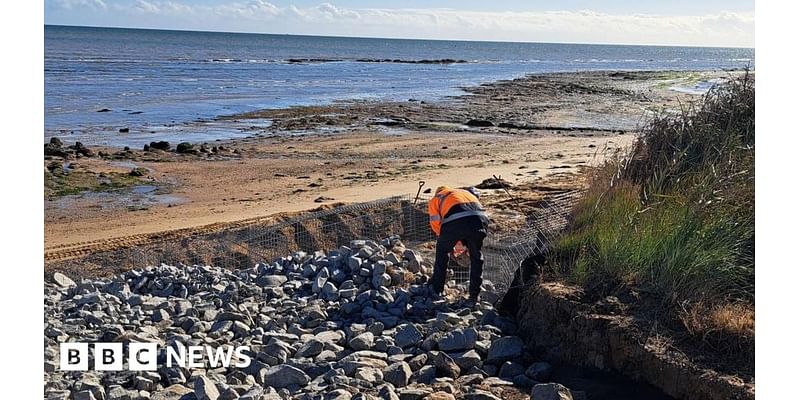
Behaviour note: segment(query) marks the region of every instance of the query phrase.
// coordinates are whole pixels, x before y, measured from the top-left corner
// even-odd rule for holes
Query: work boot
[[[431,284],[427,284],[426,286],[425,284],[426,289],[426,293],[429,298],[434,302],[445,299],[441,292],[435,290]]]
[[[478,302],[478,296],[477,294],[473,295],[471,294],[466,300],[463,305],[468,308],[474,308]]]

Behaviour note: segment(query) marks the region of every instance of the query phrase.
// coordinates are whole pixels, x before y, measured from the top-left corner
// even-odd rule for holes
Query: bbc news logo
[[[179,366],[185,368],[214,368],[223,367],[228,368],[232,365],[238,368],[246,368],[251,364],[251,358],[246,353],[251,349],[247,346],[240,346],[236,347],[228,346],[215,347],[209,346],[187,346],[177,343],[175,347],[166,347],[166,367]],[[121,371],[125,369],[132,371],[156,371],[158,367],[158,355],[159,349],[157,343],[140,343],[130,342],[126,353],[123,347],[123,343],[91,343],[94,353],[94,361],[92,366],[95,371]],[[60,370],[65,371],[89,371],[89,343],[74,342],[74,343],[60,343]],[[125,361],[127,354],[127,366]]]

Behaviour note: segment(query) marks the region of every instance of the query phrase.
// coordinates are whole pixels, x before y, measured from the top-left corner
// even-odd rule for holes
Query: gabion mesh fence
[[[569,223],[572,211],[582,192],[577,190],[571,190],[543,197],[536,208],[528,217],[527,223],[519,229],[502,233],[491,232],[484,242],[483,253],[485,264],[483,274],[483,278],[492,282],[497,293],[502,295],[514,285],[526,285],[533,282],[527,282],[519,263],[533,255],[545,254],[550,245],[554,243]],[[462,269],[456,273],[456,280],[468,280],[468,269]]]
[[[248,226],[247,237],[236,244],[247,250],[250,258],[259,262],[269,262],[276,258],[298,251],[312,252],[323,249],[334,249],[356,239],[368,239],[379,240],[397,234],[405,243],[417,243],[430,241],[435,238],[428,225],[427,202],[424,198],[415,200],[408,196],[397,196],[370,202],[354,204],[312,213],[273,226]]]
[[[419,250],[432,262],[435,237],[428,224],[427,205],[428,197],[396,196],[370,202],[353,204],[309,213],[280,222],[255,222],[248,225],[222,231],[151,240],[143,244],[46,263],[47,270],[59,270],[76,275],[119,271],[163,264],[178,265],[209,264],[234,270],[253,267],[256,263],[266,263],[298,251],[310,252],[336,248],[356,239],[372,239],[377,241],[396,234],[407,247]],[[535,212],[528,216],[528,223],[520,229],[500,234],[491,232],[484,243],[484,279],[493,282],[496,292],[502,294],[510,288],[521,261],[531,254],[542,253],[566,225],[578,193],[570,191],[544,197]],[[451,278],[458,283],[468,282],[469,266],[450,263]]]

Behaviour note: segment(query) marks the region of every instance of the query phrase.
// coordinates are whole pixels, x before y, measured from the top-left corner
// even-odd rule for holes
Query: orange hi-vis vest
[[[441,232],[441,226],[446,223],[461,218],[471,216],[481,216],[486,217],[478,198],[468,191],[461,189],[453,189],[445,186],[441,188],[429,202],[428,206],[428,210],[430,226],[438,237]]]

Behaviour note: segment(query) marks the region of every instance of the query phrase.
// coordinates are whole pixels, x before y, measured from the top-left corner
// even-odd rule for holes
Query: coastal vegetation
[[[553,273],[562,279],[582,285],[587,292],[599,296],[636,292],[640,303],[647,301],[650,312],[707,353],[734,358],[733,362],[748,371],[754,359],[755,311],[755,79],[752,73],[744,73],[713,88],[698,102],[682,106],[678,112],[664,112],[655,116],[644,128],[632,147],[591,171],[589,188],[573,213],[574,218],[566,234],[555,244],[552,256]]]
[[[61,162],[56,162],[57,165],[52,165],[44,172],[44,195],[47,200],[69,195],[74,195],[86,192],[102,192],[131,187],[141,183],[139,172],[135,170],[130,173],[110,172],[99,173],[90,171],[78,170],[72,170],[62,167]]]

